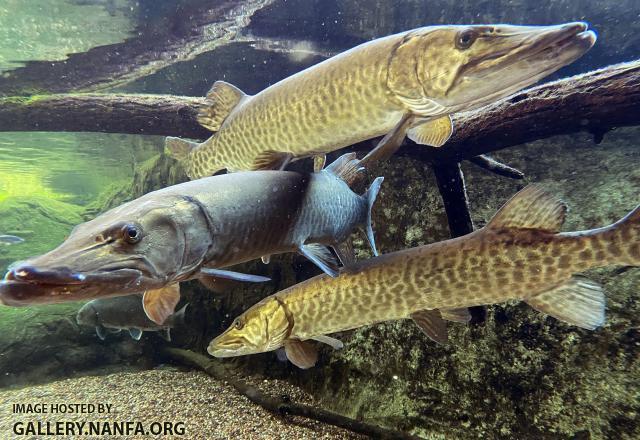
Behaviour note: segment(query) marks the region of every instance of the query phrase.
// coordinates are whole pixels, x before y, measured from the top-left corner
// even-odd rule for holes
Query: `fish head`
[[[577,59],[593,46],[597,36],[583,21],[559,25],[547,26],[484,25],[425,27],[408,33],[396,49],[389,66],[389,87],[401,101],[417,114],[428,117],[471,110],[505,97],[535,83],[535,82]]]
[[[80,325],[84,326],[95,327],[101,324],[100,322],[98,310],[94,306],[93,301],[90,301],[82,306],[79,310],[76,316],[76,322]]]
[[[232,324],[228,329],[211,341],[208,347],[209,354],[216,357],[231,357],[266,352],[278,349],[283,345],[286,338],[291,331],[292,323],[285,307],[277,298],[272,296],[265,299],[253,306],[234,320]]]
[[[208,231],[208,222],[197,203],[182,197],[167,196],[156,198],[150,197],[137,199],[105,213],[90,221],[76,226],[62,244],[48,253],[12,264],[0,285],[0,301],[6,305],[15,306],[85,300],[100,297],[117,296],[159,288],[190,273],[201,263],[211,241]]]

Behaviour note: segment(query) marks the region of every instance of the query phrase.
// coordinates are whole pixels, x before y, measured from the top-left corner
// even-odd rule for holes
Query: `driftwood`
[[[203,355],[187,350],[172,348],[164,348],[163,354],[177,362],[199,368],[209,375],[219,380],[228,382],[240,393],[256,404],[271,412],[281,416],[290,415],[299,416],[319,421],[323,423],[332,425],[374,438],[383,439],[397,439],[418,440],[422,438],[413,435],[372,425],[312,406],[293,402],[284,398],[271,396],[233,376],[221,362]]]
[[[497,150],[554,135],[585,131],[593,133],[596,140],[609,130],[620,126],[640,124],[640,59],[632,62],[607,67],[603,69],[541,85],[519,93],[507,99],[473,112],[456,115],[454,136],[441,148],[404,148],[405,152],[432,163],[439,161],[459,161]],[[178,136],[203,140],[211,134],[196,123],[197,107],[203,103],[203,98],[182,97],[166,95],[80,95],[48,95],[28,97],[0,97],[0,131],[86,131]]]

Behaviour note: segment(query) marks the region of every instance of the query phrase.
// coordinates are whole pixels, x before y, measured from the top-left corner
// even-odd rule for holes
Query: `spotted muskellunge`
[[[216,133],[202,144],[172,137],[166,139],[166,151],[182,163],[191,179],[212,175],[220,170],[281,169],[291,160],[312,156],[320,157],[324,154],[384,134],[401,139],[406,135],[417,143],[439,147],[447,141],[453,130],[450,114],[474,109],[516,92],[577,59],[594,45],[597,36],[584,23],[579,22],[553,26],[476,25],[424,27],[370,41],[290,76],[251,97],[223,80],[214,83],[198,119],[202,125]]]
[[[498,303],[514,299],[522,300],[534,308],[568,323],[591,330],[603,324],[605,303],[602,288],[596,283],[575,274],[591,268],[612,265],[640,266],[640,206],[618,222],[602,228],[576,232],[559,232],[565,217],[566,205],[532,184],[509,200],[484,228],[462,237],[393,253],[357,263],[344,269],[338,278],[319,276],[293,286],[261,301],[235,320],[231,327],[211,342],[207,351],[215,356],[226,357],[274,350],[284,346],[288,358],[303,369],[313,365],[318,357],[310,339],[341,347],[340,342],[325,335],[388,320],[413,319],[427,335],[438,342],[446,341],[445,320],[469,321],[468,307]]]

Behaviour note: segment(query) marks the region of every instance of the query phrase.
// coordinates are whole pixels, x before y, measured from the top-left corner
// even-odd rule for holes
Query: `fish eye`
[[[131,244],[134,244],[140,241],[142,234],[140,229],[138,226],[131,224],[126,224],[122,229],[123,236],[124,240]]]
[[[240,330],[244,327],[244,323],[242,320],[238,319],[234,322],[234,324],[233,325],[236,330]]]
[[[468,49],[475,41],[477,37],[477,33],[471,29],[467,29],[458,33],[456,37],[455,44],[458,49],[463,50]]]

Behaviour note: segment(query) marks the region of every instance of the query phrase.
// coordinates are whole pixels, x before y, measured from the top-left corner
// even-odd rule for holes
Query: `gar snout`
[[[10,281],[15,281],[40,284],[81,284],[87,279],[84,274],[74,271],[67,267],[51,268],[39,268],[33,265],[27,264],[21,264],[14,267],[10,268],[5,276],[5,280]]]

